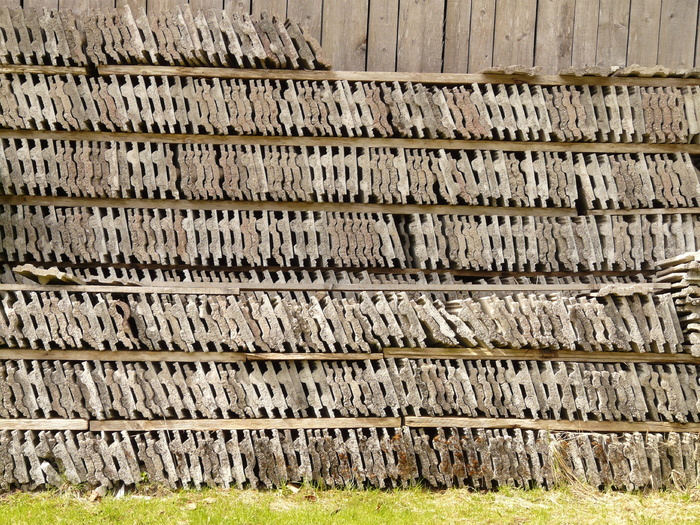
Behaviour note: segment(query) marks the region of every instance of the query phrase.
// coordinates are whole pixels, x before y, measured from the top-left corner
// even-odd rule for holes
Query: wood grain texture
[[[0,419],[0,430],[70,430],[81,431],[88,430],[88,421],[84,419],[64,419],[52,418],[50,419]]]
[[[410,71],[441,72],[442,68],[444,5],[444,0],[402,0],[399,5],[399,16],[397,54],[397,71]]]
[[[396,71],[396,57],[398,29],[399,0],[372,0],[370,6],[367,45],[367,71]]]
[[[65,11],[69,10],[79,14],[81,14],[94,9],[99,9],[114,8],[116,5],[115,0],[58,0],[58,9]],[[25,7],[30,7],[30,3],[31,2],[25,2]],[[32,1],[31,6],[35,6]]]
[[[251,13],[255,18],[259,18],[260,14],[264,11],[268,14],[277,16],[285,19],[287,10],[287,0],[251,0]]]
[[[631,4],[627,64],[638,64],[646,66],[651,66],[657,63],[661,9],[662,3],[658,0],[631,0]]]
[[[47,291],[81,293],[103,293],[152,294],[181,294],[204,295],[239,295],[239,287],[221,283],[191,286],[187,283],[176,283],[172,285],[151,285],[147,286],[133,285],[74,285],[68,284],[62,285],[4,284],[0,284],[0,291],[21,291],[34,292]]]
[[[493,65],[493,52],[496,10],[496,0],[472,0],[469,48],[469,72],[477,72]]]
[[[251,13],[251,0],[224,0],[224,9],[229,12],[247,13]]]
[[[534,65],[540,65],[549,72],[557,72],[564,68],[571,66],[572,60],[575,0],[540,0],[537,9],[537,27],[535,57]]]
[[[598,32],[598,27],[600,0],[576,0],[574,20],[572,55],[572,66],[579,67],[596,64],[596,55]]]
[[[663,0],[661,11],[660,35],[657,60],[659,64],[669,67],[689,68],[693,66],[695,58],[695,48],[694,43],[696,38],[698,15],[698,0]]]
[[[600,66],[622,66],[626,64],[629,29],[630,3],[625,0],[600,0],[599,13],[598,34],[596,50],[596,64]]]
[[[134,14],[138,13],[140,9],[147,10],[146,0],[116,0],[115,4],[116,4],[117,9],[128,5]]]
[[[498,0],[496,6],[495,30],[493,60],[493,66],[504,66],[515,65],[532,66],[534,62],[535,32],[536,28],[537,0]]]
[[[367,14],[369,6],[369,0],[325,0],[323,4],[323,19],[322,40],[321,44],[325,55],[330,61],[334,69],[349,70],[365,70],[366,64],[367,34]]]
[[[320,42],[322,34],[322,12],[323,0],[287,0],[287,17],[294,20],[303,26],[309,33],[313,37]]]
[[[303,418],[287,419],[283,418],[269,419],[257,419],[177,420],[120,420],[90,421],[90,431],[142,431],[165,430],[229,430],[252,429],[315,429],[338,428],[397,428],[401,426],[401,418],[395,417],[358,417],[356,418]]]
[[[471,23],[471,0],[446,0],[445,31],[445,37],[443,57],[443,72],[454,73],[467,73],[469,65],[469,46]]]
[[[189,0],[189,3],[193,11],[196,10],[204,10],[211,9],[222,10],[224,4],[223,0]]]
[[[147,12],[150,14],[162,12],[173,8],[176,6],[182,6],[188,4],[188,0],[147,0]]]

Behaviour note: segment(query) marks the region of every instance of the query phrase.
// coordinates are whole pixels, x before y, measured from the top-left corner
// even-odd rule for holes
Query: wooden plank
[[[98,74],[105,76],[119,75],[185,76],[214,78],[264,79],[326,81],[344,80],[349,81],[398,82],[408,82],[443,85],[476,84],[520,84],[561,86],[578,85],[665,87],[681,87],[698,85],[700,81],[696,78],[617,76],[613,77],[505,74],[482,74],[390,72],[352,71],[244,69],[231,68],[134,65],[108,65],[97,67]]]
[[[0,196],[0,204],[13,205],[33,205],[71,207],[87,206],[96,207],[154,209],[238,210],[296,211],[301,212],[336,212],[359,213],[458,215],[535,216],[577,216],[577,211],[573,208],[537,208],[454,205],[375,204],[284,201],[254,201],[158,199],[61,197],[29,196]]]
[[[367,49],[367,59],[366,70],[371,71],[395,71],[398,33],[398,12],[399,0],[371,0],[368,26]]]
[[[270,15],[275,15],[286,19],[287,15],[287,0],[251,0],[251,14],[254,18],[259,19],[260,15],[263,11]]]
[[[83,349],[53,350],[38,350],[20,348],[16,349],[0,349],[0,359],[7,360],[20,360],[101,361],[115,362],[119,361],[130,362],[214,362],[225,363],[246,361],[245,353],[227,352],[194,352],[172,351],[153,351],[149,350],[135,351],[126,350],[112,351],[87,350]]]
[[[535,56],[534,64],[542,67],[546,73],[556,74],[561,70],[571,66],[572,60],[575,0],[540,0],[537,9],[537,30]]]
[[[631,0],[630,22],[627,58],[627,65],[637,64],[645,66],[657,65],[661,8],[661,2],[657,0]]]
[[[287,17],[294,20],[306,29],[310,35],[320,42],[322,34],[322,3],[317,0],[288,0],[287,5]]]
[[[596,64],[600,66],[625,66],[627,58],[627,48],[629,29],[630,5],[628,1],[612,0],[600,0],[598,32],[596,52]]]
[[[537,8],[537,0],[498,0],[496,6],[496,16],[493,61],[494,66],[506,66],[515,65],[532,66],[534,62],[534,54]]]
[[[128,5],[132,11],[135,16],[141,8],[145,9],[147,8],[146,4],[146,0],[116,0],[115,4],[117,8],[120,8]]]
[[[0,129],[0,138],[9,139],[110,141],[156,143],[168,143],[266,145],[356,147],[419,148],[471,151],[475,150],[492,151],[541,151],[595,153],[677,153],[700,154],[700,144],[602,143],[591,143],[495,141],[428,139],[370,138],[324,137],[285,137],[183,134],[126,133],[79,131],[49,131]]]
[[[241,291],[350,291],[354,292],[367,291],[448,292],[534,292],[579,291],[593,291],[598,290],[609,285],[603,284],[569,283],[549,284],[429,284],[364,283],[352,284],[326,283],[237,283]]]
[[[471,20],[469,46],[469,63],[468,72],[477,72],[493,65],[493,55],[496,9],[496,0],[472,0]]]
[[[230,286],[224,283],[213,283],[191,286],[192,282],[173,285],[159,285],[151,284],[147,286],[117,285],[84,285],[62,284],[20,284],[2,283],[0,287],[0,292],[19,291],[37,292],[44,291],[59,291],[77,293],[109,293],[178,294],[217,295],[239,295],[239,288],[235,286]]]
[[[385,358],[429,359],[489,360],[546,361],[593,363],[638,363],[681,364],[700,365],[700,358],[689,354],[666,354],[623,352],[553,351],[493,348],[386,348],[383,351]]]
[[[246,353],[246,361],[336,361],[379,360],[386,358],[383,353],[342,353],[340,354],[330,353]]]
[[[227,12],[246,13],[250,14],[251,10],[251,0],[224,0],[224,8]]]
[[[323,19],[322,40],[321,44],[325,57],[329,59],[334,69],[340,69],[360,71],[365,69],[366,63],[367,33],[367,16],[369,5],[369,0],[325,0],[323,4]]]
[[[61,11],[72,11],[78,14],[83,14],[88,12],[89,10],[114,8],[116,4],[114,0],[59,0],[58,7]],[[26,7],[35,7],[33,1],[32,4],[27,3]]]
[[[469,48],[472,0],[447,0],[446,6],[445,25],[445,33],[443,57],[443,72],[456,73],[467,73],[469,66]]]
[[[596,63],[596,55],[600,0],[576,0],[574,20],[572,55],[572,66],[579,67],[593,65]]]
[[[630,209],[615,209],[593,210],[586,210],[585,215],[658,215],[681,214],[700,214],[700,207],[688,207],[686,208],[652,208]]]
[[[88,430],[88,421],[84,419],[70,419],[48,418],[46,419],[0,419],[0,430],[70,430],[81,431]]]
[[[147,12],[149,15],[156,14],[162,12],[167,11],[177,6],[183,6],[187,4],[187,0],[147,0]]]
[[[79,66],[63,66],[41,65],[6,64],[5,64],[0,64],[0,74],[33,74],[56,75],[88,75],[88,68]]]
[[[224,6],[223,0],[189,0],[189,5],[193,11],[200,10],[214,9],[218,10],[222,10]]]
[[[401,427],[401,418],[395,417],[359,417],[355,418],[274,418],[240,419],[192,420],[120,420],[90,421],[90,431],[144,431],[167,430],[232,430],[255,429],[315,429],[338,428],[396,428]]]
[[[660,37],[659,41],[657,63],[672,68],[689,68],[693,67],[695,55],[695,38],[697,33],[698,13],[698,0],[663,0],[661,11]]]
[[[397,50],[397,71],[428,72],[442,72],[443,37],[444,5],[444,0],[402,0],[399,5],[398,39]]]

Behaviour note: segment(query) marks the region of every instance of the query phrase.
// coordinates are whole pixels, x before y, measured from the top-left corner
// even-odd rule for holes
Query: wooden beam
[[[331,147],[360,147],[425,149],[501,151],[515,152],[520,151],[537,151],[622,154],[629,153],[677,153],[700,154],[700,144],[615,143],[538,142],[520,141],[474,140],[338,137],[260,136],[254,135],[157,134],[151,133],[80,131],[55,131],[0,129],[0,139],[53,140],[90,141],[189,144],[257,145],[264,146]]]
[[[56,75],[88,75],[88,68],[84,67],[66,66],[40,65],[8,64],[0,64],[0,74],[33,74]]]
[[[242,69],[236,68],[173,66],[130,65],[97,66],[98,75],[117,75],[187,76],[205,78],[264,79],[292,80],[327,81],[408,82],[443,85],[480,84],[522,84],[560,86],[573,85],[627,86],[680,87],[700,84],[700,79],[694,78],[656,77],[609,77],[587,76],[539,75],[477,73],[462,74],[456,73],[384,72],[362,71],[290,70]]]
[[[555,350],[551,351],[543,350],[500,348],[432,348],[385,348],[383,352],[385,358],[430,359],[487,360],[547,361],[554,362],[626,363],[673,364],[681,364],[700,365],[700,358],[686,353],[665,354],[610,351],[612,352],[594,351],[575,351]]]
[[[39,361],[48,360],[70,361],[141,362],[212,362],[225,363],[246,361],[246,355],[241,352],[197,352],[140,350],[134,351],[127,350],[109,351],[78,349],[54,350],[39,350],[22,348],[0,350],[0,360],[35,360]]]
[[[408,427],[430,428],[443,427],[498,429],[515,429],[586,432],[700,432],[700,423],[657,422],[653,421],[636,422],[622,421],[584,421],[505,418],[434,417],[423,417],[405,416],[404,425]]]
[[[591,210],[586,210],[584,215],[594,215],[598,216],[609,215],[651,215],[688,214],[700,214],[700,207],[686,207],[684,208],[650,208],[628,209],[613,209]]]
[[[376,353],[320,353],[316,352],[310,353],[267,353],[245,353],[246,361],[344,361],[380,360],[385,358],[384,354],[380,352]]]
[[[50,418],[48,419],[0,419],[0,430],[70,430],[81,431],[88,430],[88,421],[84,419],[68,419]]]
[[[190,286],[197,283],[177,283],[173,285],[150,283],[146,286],[134,285],[85,285],[63,284],[0,284],[0,292],[17,291],[37,292],[56,291],[76,293],[95,293],[162,294],[222,295],[239,295],[239,288],[225,283],[204,283],[200,285]]]
[[[356,418],[264,418],[247,419],[155,420],[118,420],[90,421],[89,430],[94,431],[145,431],[168,430],[229,430],[282,429],[316,429],[339,428],[397,428],[402,426],[401,417],[358,417]]]
[[[253,210],[311,212],[331,212],[397,214],[468,215],[513,216],[577,216],[577,211],[573,208],[500,207],[457,205],[384,204],[325,202],[278,201],[189,200],[181,199],[94,198],[84,197],[19,196],[0,196],[0,205],[20,205],[43,206],[78,207],[130,208],[145,209],[214,210]]]

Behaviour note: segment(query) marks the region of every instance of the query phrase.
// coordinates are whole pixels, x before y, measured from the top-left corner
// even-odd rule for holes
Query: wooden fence
[[[700,60],[698,32],[698,0],[191,0],[190,5],[195,8],[237,9],[257,14],[263,10],[302,21],[320,41],[337,70],[440,72],[476,72],[492,66],[505,65],[542,66],[544,73],[553,73],[570,66],[597,65],[609,66],[634,64],[689,68],[698,66]],[[26,6],[80,10],[126,4],[153,12],[186,3],[180,0],[6,0],[2,2]]]

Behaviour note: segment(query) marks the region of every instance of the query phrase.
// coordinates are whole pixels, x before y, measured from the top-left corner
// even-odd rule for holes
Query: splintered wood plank
[[[395,417],[359,417],[355,418],[313,418],[237,419],[195,420],[191,419],[173,420],[120,420],[90,421],[90,431],[143,431],[166,430],[232,430],[255,429],[315,429],[338,428],[396,428],[401,427],[401,418]]]
[[[627,56],[627,46],[629,30],[630,5],[628,1],[612,0],[600,0],[597,46],[596,51],[596,64],[600,66],[622,66],[626,64]]]
[[[251,0],[251,13],[254,18],[259,18],[261,13],[264,11],[271,15],[275,15],[284,18],[287,16],[287,0]]]
[[[629,39],[627,55],[627,65],[637,64],[645,66],[656,65],[658,52],[661,4],[658,0],[631,0]]]
[[[0,419],[0,430],[72,430],[81,431],[88,430],[88,421],[84,419],[66,419],[52,418],[50,419]]]
[[[700,364],[700,358],[687,354],[662,354],[627,352],[597,352],[575,351],[551,351],[496,348],[492,349],[484,348],[384,348],[383,353],[386,358],[429,359],[497,360],[546,361],[573,362],[621,363],[689,364],[694,365]]]
[[[227,12],[246,13],[250,14],[251,10],[251,0],[224,0],[224,8]]]
[[[225,352],[194,352],[172,351],[152,351],[148,350],[138,351],[107,351],[76,349],[61,350],[4,349],[0,351],[0,359],[23,360],[53,360],[68,361],[151,362],[218,362],[225,363],[246,361],[245,353]]]
[[[229,286],[222,283],[191,286],[189,282],[175,285],[152,285],[147,286],[131,285],[73,285],[67,284],[63,285],[39,284],[0,284],[0,291],[60,291],[78,293],[126,293],[179,294],[224,295],[236,295],[240,292],[238,286]]]
[[[537,0],[498,0],[496,7],[495,32],[493,59],[494,66],[504,66],[515,65],[532,66],[534,61],[535,27],[537,12]]]
[[[383,213],[381,214],[489,215],[508,216],[512,215],[547,216],[577,216],[577,209],[564,207],[550,208],[498,207],[458,205],[377,204],[289,201],[218,201],[210,200],[103,198],[25,196],[0,196],[0,205],[20,205],[74,207],[86,206],[93,207],[133,208],[145,209],[252,210],[310,212]],[[8,287],[30,286],[15,284],[0,284],[0,289],[21,289]],[[58,289],[58,285],[45,285],[51,289]],[[73,287],[94,285],[60,285]],[[189,286],[193,289],[200,289],[200,286]],[[146,287],[138,287],[142,292]],[[127,286],[118,286],[122,290]],[[208,287],[201,286],[202,291]]]
[[[596,64],[596,57],[599,11],[599,6],[600,0],[576,0],[574,20],[572,58],[572,66],[578,67]]]
[[[323,3],[323,25],[321,46],[325,56],[331,63],[334,69],[361,71],[365,70],[367,41],[367,20],[368,0],[330,0]]]
[[[572,60],[575,0],[539,0],[537,16],[537,38],[534,64],[543,67],[546,73],[557,73],[562,69],[571,66]]]
[[[399,0],[372,0],[370,7],[367,46],[367,71],[396,71],[396,54],[398,34],[398,24]]]
[[[432,72],[440,72],[442,67],[444,0],[402,0],[399,6],[399,16],[397,54],[397,71]]]
[[[452,73],[467,73],[469,66],[469,50],[472,0],[447,0],[446,8],[445,29],[445,37],[443,59],[443,72]]]
[[[429,428],[442,427],[473,428],[504,428],[557,431],[602,432],[696,432],[700,431],[700,423],[684,423],[647,421],[641,422],[613,421],[578,421],[507,418],[479,418],[457,417],[423,417],[405,416],[404,421],[405,426]]]
[[[695,51],[695,36],[697,31],[698,15],[698,0],[663,0],[661,14],[660,37],[658,51],[657,63],[667,67],[688,68],[693,67]]]
[[[477,72],[493,65],[493,55],[496,9],[496,0],[472,0],[472,5],[469,48],[469,72]]]
[[[324,3],[317,0],[289,0],[287,4],[287,17],[295,21],[304,27],[310,35],[320,42],[321,40],[322,18],[322,4]]]

